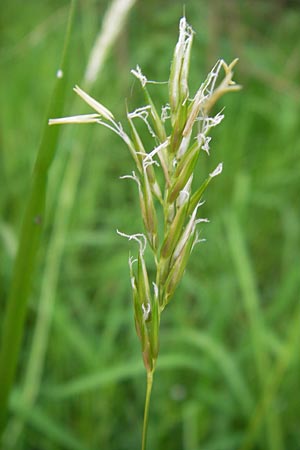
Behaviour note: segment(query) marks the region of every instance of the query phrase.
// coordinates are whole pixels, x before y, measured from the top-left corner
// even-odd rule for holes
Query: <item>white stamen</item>
[[[201,149],[203,149],[209,156],[209,151],[210,149],[209,144],[211,140],[211,137],[210,136],[206,136],[205,138],[204,136],[204,143],[201,147]]]
[[[143,162],[144,169],[145,168],[149,165],[149,159],[151,164],[155,163],[158,165],[153,159],[154,156],[169,145],[169,139],[163,142],[163,143],[156,147],[148,154],[147,155]]]
[[[206,241],[206,239],[204,238],[199,238],[199,234],[196,230],[196,235],[192,246],[192,250],[193,250],[195,246],[199,243],[207,242]]]
[[[134,240],[139,243],[141,253],[143,254],[144,253],[146,248],[147,240],[145,235],[141,233],[138,233],[133,235],[129,235],[122,232],[120,232],[117,228],[117,234],[121,235],[120,236],[128,238],[128,240]]]
[[[195,223],[195,224],[202,223],[202,222],[209,223],[209,219],[205,218],[200,218],[196,220]]]
[[[130,280],[132,289],[135,290],[136,288],[135,282],[135,278],[133,277],[131,277]]]
[[[145,87],[148,81],[146,77],[142,74],[141,69],[137,64],[136,69],[132,69],[131,72],[141,83],[142,87]]]
[[[159,296],[159,290],[157,284],[154,282],[152,282],[153,287],[154,291],[154,294],[157,299]]]
[[[144,321],[148,320],[151,309],[150,303],[147,303],[145,307],[145,305],[143,302],[142,306],[143,314],[143,319]]]
[[[128,118],[132,119],[135,118],[139,118],[142,120],[143,120],[147,127],[149,132],[152,137],[156,138],[156,135],[149,123],[148,120],[149,112],[147,111],[151,110],[151,106],[150,105],[146,105],[146,106],[138,108],[132,112],[130,113],[128,113]]]
[[[131,118],[139,117],[143,119],[146,118],[148,118],[148,110],[151,110],[151,106],[150,105],[146,105],[142,107],[140,107],[129,113],[128,114],[128,118],[133,119]]]
[[[184,189],[180,191],[177,202],[177,206],[179,207],[183,205],[188,200],[190,196],[190,192],[187,190]]]
[[[163,81],[159,82],[157,81],[149,80],[142,74],[141,69],[137,64],[136,69],[132,69],[131,72],[141,83],[142,87],[145,87],[147,83],[156,84],[166,84],[169,82],[167,81]]]
[[[133,256],[130,256],[128,261],[131,268],[133,265],[133,264],[137,262],[138,261],[136,257],[135,259]]]
[[[212,178],[220,174],[221,174],[223,167],[223,163],[220,163],[216,168],[210,175],[211,179]]]
[[[164,122],[169,119],[170,119],[171,115],[170,114],[170,106],[171,105],[167,104],[166,105],[162,107],[161,118],[162,122]]]
[[[157,165],[155,166],[159,167],[159,163],[156,161],[152,159],[151,160],[149,159],[148,161],[144,160],[143,163],[143,168],[146,169],[150,166],[153,165]]]
[[[120,177],[120,179],[131,179],[135,181],[138,185],[140,188],[140,181],[138,177],[136,175],[134,171],[133,170],[132,175],[125,175]]]
[[[176,203],[177,207],[181,207],[185,202],[189,200],[191,191],[191,186],[193,178],[193,176],[192,174],[184,187],[180,192]]]

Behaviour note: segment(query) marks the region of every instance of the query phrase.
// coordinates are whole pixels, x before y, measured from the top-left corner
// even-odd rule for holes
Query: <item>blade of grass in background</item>
[[[192,330],[184,331],[185,332],[178,331],[168,334],[165,338],[175,342],[175,346],[182,342],[186,342],[189,346],[193,346],[211,358],[215,363],[222,375],[224,380],[226,380],[228,385],[234,394],[236,399],[244,413],[247,416],[253,407],[253,400],[251,393],[244,377],[234,359],[224,346],[207,333]]]
[[[31,290],[31,286],[35,268],[44,219],[47,188],[47,180],[48,172],[54,157],[60,131],[48,127],[48,116],[60,116],[63,111],[66,82],[66,75],[68,68],[68,57],[76,0],[72,0],[70,10],[61,62],[58,72],[50,106],[44,122],[43,134],[32,176],[32,183],[26,206],[20,234],[19,245],[15,261],[11,285],[7,301],[3,327],[0,356],[0,434],[5,427],[8,401],[15,376],[23,336],[28,300]]]
[[[53,231],[48,242],[42,279],[40,301],[38,307],[37,316],[33,338],[25,374],[25,381],[19,400],[26,409],[33,405],[38,394],[41,382],[45,357],[48,345],[49,337],[58,282],[65,245],[67,241],[67,236],[70,217],[74,207],[78,185],[84,163],[85,154],[82,150],[85,144],[79,144],[83,142],[88,142],[91,130],[87,129],[84,133],[72,140],[73,144],[64,174],[61,189],[58,195],[56,212],[53,221]],[[91,89],[97,78],[111,49],[124,26],[127,17],[136,0],[115,0],[109,7],[105,15],[101,29],[96,39],[90,55],[85,75],[81,84],[87,89]],[[10,426],[14,433],[8,433],[10,437],[7,441],[8,448],[13,448],[21,433],[23,425],[23,419],[19,418]],[[50,111],[49,117],[60,117],[62,113]],[[60,127],[48,127],[51,129]]]
[[[191,330],[188,332],[169,332],[164,335],[164,340],[173,342],[178,346],[182,343],[186,343],[190,346],[194,346],[200,352],[209,356],[215,363],[227,384],[235,395],[237,401],[246,415],[250,413],[253,403],[248,387],[233,359],[223,346],[207,334]],[[90,390],[94,390],[104,385],[142,374],[143,373],[142,366],[139,361],[129,363],[124,363],[116,367],[105,370],[70,381],[62,386],[48,388],[45,393],[60,399],[80,395]],[[160,359],[160,368],[169,369],[173,367],[180,367],[189,368],[201,372],[201,360],[200,356],[194,360],[179,354],[169,355],[162,355]]]
[[[246,247],[245,241],[239,221],[235,212],[231,211],[225,218],[225,222],[227,233],[229,246],[236,269],[242,297],[249,322],[249,331],[251,336],[254,359],[256,366],[260,394],[261,396],[266,388],[266,384],[269,372],[271,368],[270,363],[270,359],[265,346],[264,337],[266,327],[260,305],[260,300],[255,281],[254,273]],[[275,409],[269,408],[265,413],[266,437],[269,450],[284,450],[283,439],[278,413]]]
[[[249,422],[249,426],[244,438],[244,443],[242,446],[241,450],[251,450],[254,446],[256,438],[265,415],[272,405],[274,399],[286,372],[293,360],[293,358],[296,354],[299,346],[300,332],[300,308],[298,307],[293,321],[289,326],[287,339],[283,349],[275,365],[274,369],[267,378],[267,382],[261,399],[256,408],[251,421]]]
[[[94,374],[86,375],[57,387],[51,387],[45,388],[44,395],[46,395],[57,400],[62,400],[84,394],[89,391],[96,390],[102,387],[135,377],[144,375],[144,367],[142,363],[135,358],[134,360],[120,364],[115,367],[95,372]],[[182,368],[192,370],[201,374],[202,370],[201,360],[194,360],[184,354],[178,352],[160,356],[160,365],[159,370],[169,370]]]
[[[52,444],[57,444],[61,448],[68,450],[92,450],[79,442],[77,437],[72,434],[63,424],[59,423],[52,417],[46,415],[44,410],[37,406],[27,408],[22,405],[17,397],[18,396],[12,396],[12,409],[17,416],[23,417],[24,421],[28,422],[32,428],[36,429],[45,438],[51,440]]]

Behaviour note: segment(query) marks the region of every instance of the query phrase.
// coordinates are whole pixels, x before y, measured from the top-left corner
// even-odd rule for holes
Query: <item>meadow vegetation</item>
[[[214,130],[209,158],[203,151],[196,170],[199,183],[223,160],[223,171],[204,195],[203,216],[211,220],[200,229],[206,242],[195,248],[176,294],[161,321],[161,344],[149,419],[148,448],[174,450],[298,450],[300,443],[299,419],[300,411],[299,377],[300,305],[299,249],[300,245],[300,123],[299,9],[296,2],[228,2],[187,0],[185,6],[187,19],[196,31],[191,59],[190,90],[193,94],[218,58],[228,61],[240,57],[235,79],[244,89],[236,95],[227,96],[218,106],[225,106],[223,124]],[[116,228],[132,235],[142,228],[135,185],[118,178],[132,172],[132,161],[126,146],[107,129],[92,124],[82,127],[71,125],[62,130],[56,156],[50,172],[46,222],[31,294],[16,382],[9,408],[9,420],[4,434],[3,449],[30,450],[70,449],[93,450],[101,448],[116,450],[139,448],[145,387],[144,370],[133,322],[131,290],[128,274],[128,242],[117,235]],[[0,208],[0,325],[9,288],[21,221],[33,166],[63,44],[69,3],[61,1],[42,2],[14,0],[1,6],[1,38],[0,59],[2,79],[0,174],[1,183]],[[138,63],[149,79],[167,81],[183,2],[154,0],[135,4],[90,93],[122,120],[126,118],[126,103],[131,111],[144,102],[139,83],[129,73]],[[82,112],[82,104],[76,100],[71,88],[83,79],[89,55],[109,2],[88,0],[80,3],[75,20],[65,114]],[[157,105],[166,103],[164,84],[154,88]],[[146,128],[143,139],[149,143]]]

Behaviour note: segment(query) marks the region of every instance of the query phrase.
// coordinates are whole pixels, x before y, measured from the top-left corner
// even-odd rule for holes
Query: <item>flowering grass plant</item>
[[[206,178],[200,186],[193,186],[193,176],[199,155],[203,151],[209,155],[210,149],[210,130],[221,122],[224,116],[222,111],[212,115],[212,108],[220,97],[227,92],[239,90],[240,86],[233,82],[233,68],[238,60],[233,61],[228,65],[222,59],[217,62],[193,97],[190,97],[188,85],[189,64],[194,32],[183,16],[179,25],[179,38],[175,48],[168,85],[169,89],[169,102],[158,111],[146,87],[149,82],[138,65],[132,73],[141,83],[147,104],[127,114],[130,133],[125,132],[122,126],[108,109],[77,86],[73,89],[96,113],[57,119],[50,119],[49,124],[85,123],[95,123],[105,126],[120,136],[127,146],[135,164],[135,169],[131,174],[121,177],[131,179],[137,184],[142,219],[144,226],[144,233],[128,234],[118,231],[120,235],[138,243],[137,255],[129,257],[130,274],[136,331],[141,343],[143,359],[147,374],[147,385],[142,438],[142,450],[146,449],[146,439],[150,398],[153,378],[159,351],[159,331],[161,314],[173,296],[186,268],[189,257],[196,244],[202,241],[199,236],[198,225],[209,220],[198,217],[203,200],[203,194],[211,180],[222,172],[222,162]],[[146,149],[135,124],[137,119],[144,121],[153,140],[153,146],[150,150]],[[147,265],[145,255],[147,245],[151,249],[155,270],[154,276]]]

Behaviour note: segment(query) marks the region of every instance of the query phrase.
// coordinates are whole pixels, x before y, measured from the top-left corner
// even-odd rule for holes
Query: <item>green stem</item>
[[[142,446],[141,450],[146,450],[147,432],[148,426],[149,408],[152,389],[154,371],[152,371],[147,373],[147,380],[146,395],[145,399],[144,416],[143,424],[142,439]]]

